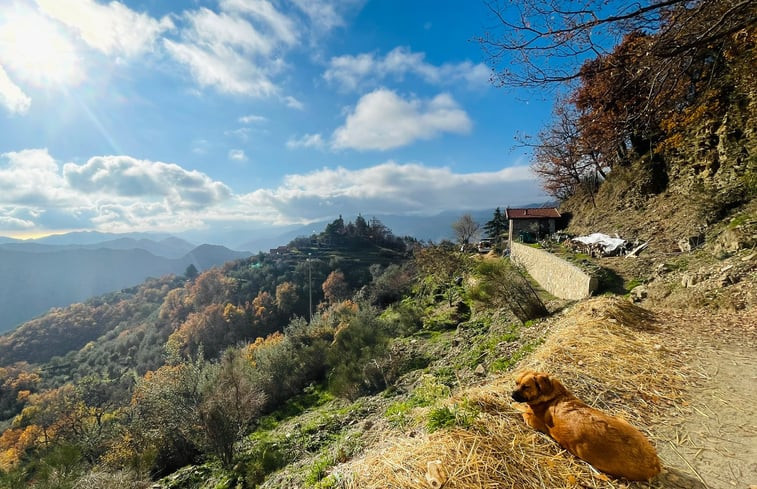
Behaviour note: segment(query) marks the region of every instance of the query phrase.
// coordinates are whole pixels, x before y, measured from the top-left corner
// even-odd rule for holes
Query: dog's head
[[[511,395],[513,400],[517,402],[525,402],[529,404],[538,404],[550,401],[566,391],[560,382],[555,379],[550,378],[547,374],[528,370],[520,374],[516,380],[516,388]]]

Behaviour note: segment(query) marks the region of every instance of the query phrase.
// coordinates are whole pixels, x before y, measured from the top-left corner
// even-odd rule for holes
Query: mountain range
[[[149,277],[159,277],[166,274],[183,274],[191,264],[201,271],[237,259],[249,256],[250,252],[234,251],[223,246],[206,244],[198,246],[177,238],[168,237],[157,241],[143,237],[124,236],[97,242],[93,239],[105,235],[88,233],[84,235],[49,237],[54,239],[23,241],[7,239],[0,243],[0,309],[3,313],[0,317],[0,334],[54,307],[59,307],[86,300],[94,296],[139,284]]]

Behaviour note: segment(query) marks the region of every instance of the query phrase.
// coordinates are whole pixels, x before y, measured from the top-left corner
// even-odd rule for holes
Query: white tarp
[[[607,235],[600,233],[594,233],[587,236],[581,236],[572,239],[587,245],[598,244],[602,246],[605,254],[613,254],[617,249],[625,246],[626,241],[620,238],[613,238]]]

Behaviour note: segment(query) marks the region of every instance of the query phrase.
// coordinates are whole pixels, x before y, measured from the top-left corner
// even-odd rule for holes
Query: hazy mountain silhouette
[[[166,274],[183,274],[190,263],[201,270],[233,260],[249,256],[248,252],[233,251],[221,246],[201,245],[178,258],[158,256],[144,249],[124,249],[77,247],[42,245],[38,243],[28,243],[31,251],[21,251],[23,247],[7,244],[0,246],[0,310],[4,312],[0,317],[0,332],[6,331],[23,322],[45,312],[52,307],[59,307],[82,301],[97,295],[140,284],[148,277],[159,277]],[[171,242],[174,254],[179,246],[178,240]]]

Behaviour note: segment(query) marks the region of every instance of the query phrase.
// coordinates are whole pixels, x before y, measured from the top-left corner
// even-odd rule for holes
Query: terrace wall
[[[564,299],[577,300],[591,296],[598,286],[598,279],[588,274],[572,264],[546,251],[515,242],[510,242],[511,260],[515,263],[524,267],[529,274],[539,283],[541,287],[555,296]]]

